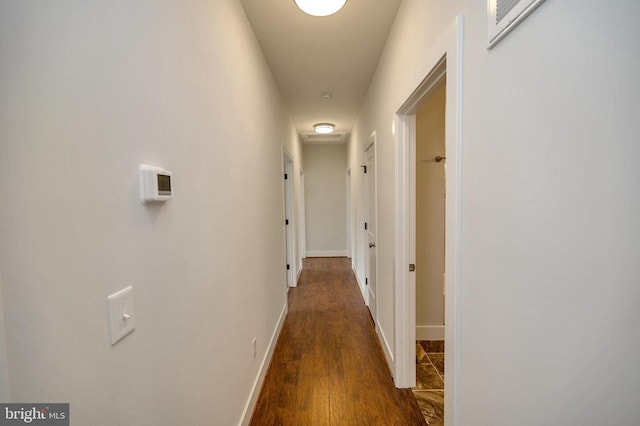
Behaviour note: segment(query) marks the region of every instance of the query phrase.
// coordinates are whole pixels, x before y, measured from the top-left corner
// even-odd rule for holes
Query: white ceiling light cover
[[[315,16],[328,16],[333,14],[340,10],[345,4],[347,0],[294,0],[296,4],[301,10],[310,15]]]
[[[319,134],[329,134],[333,132],[335,127],[333,124],[329,123],[320,123],[315,125],[314,126],[314,131]]]

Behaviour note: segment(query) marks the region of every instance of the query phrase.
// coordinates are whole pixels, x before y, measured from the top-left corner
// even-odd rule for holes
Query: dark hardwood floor
[[[425,425],[425,421],[409,389],[395,388],[381,348],[376,337],[372,322],[352,272],[349,258],[311,258],[306,260],[299,286],[289,291],[289,312],[278,341],[251,420],[252,425]]]

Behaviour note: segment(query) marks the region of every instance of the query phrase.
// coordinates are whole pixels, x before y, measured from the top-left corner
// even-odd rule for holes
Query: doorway
[[[416,341],[442,341],[445,337],[444,329],[445,323],[445,215],[446,209],[445,202],[446,192],[445,188],[446,176],[445,130],[446,80],[445,75],[432,90],[425,101],[416,110],[415,191],[415,245],[416,317]]]
[[[365,222],[364,226],[365,268],[366,274],[365,283],[367,304],[373,320],[377,327],[377,288],[376,284],[377,272],[376,226],[376,178],[375,155],[375,133],[374,133],[364,151],[364,212]]]
[[[415,201],[416,181],[416,114],[418,108],[441,87],[445,86],[445,135],[446,161],[445,176],[446,188],[445,211],[445,262],[444,288],[446,293],[444,314],[446,319],[445,340],[447,345],[444,357],[445,377],[444,416],[448,424],[457,424],[459,420],[459,382],[460,372],[459,335],[460,266],[461,190],[462,102],[463,16],[458,16],[432,48],[426,63],[431,65],[426,69],[423,80],[418,82],[397,110],[396,119],[396,195],[396,245],[394,298],[395,302],[395,349],[394,378],[397,387],[412,388],[416,386],[416,281],[415,270],[421,266],[416,263],[415,221],[416,217]]]
[[[414,233],[415,249],[416,322],[415,327],[416,340],[415,344],[416,358],[416,384],[413,393],[428,425],[444,423],[445,345],[445,301],[444,297],[445,265],[445,188],[446,172],[445,133],[446,75],[433,88],[416,110],[415,117],[415,219]]]

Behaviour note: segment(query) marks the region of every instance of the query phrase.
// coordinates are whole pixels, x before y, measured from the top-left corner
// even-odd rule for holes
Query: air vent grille
[[[497,0],[497,5],[496,18],[498,24],[521,0]]]
[[[487,5],[488,43],[489,50],[502,39],[521,22],[535,10],[544,0],[488,0]]]

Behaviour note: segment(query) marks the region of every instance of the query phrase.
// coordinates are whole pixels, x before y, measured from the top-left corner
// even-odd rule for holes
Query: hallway
[[[346,0],[342,11],[321,18],[301,11],[295,0],[112,1],[112,0],[0,0],[0,424],[8,414],[1,404],[17,404],[26,412],[42,401],[70,404],[71,424],[92,426],[415,424],[424,421],[409,388],[416,385],[415,340],[446,340],[446,356],[433,348],[418,368],[436,383],[430,388],[417,389],[424,410],[446,418],[446,426],[537,426],[546,424],[592,426],[640,424],[640,1],[607,2],[568,0]],[[444,169],[444,242],[414,228],[419,162],[441,178]],[[439,89],[444,89],[444,144],[418,159],[416,144],[418,112]],[[415,254],[419,241],[445,248],[432,269]],[[443,287],[416,289],[416,276],[428,270]],[[361,294],[374,294],[375,331]],[[514,8],[497,17],[497,2]],[[421,312],[418,307],[437,304],[441,309]],[[424,401],[443,403],[427,411]],[[553,355],[541,356],[541,345]]]
[[[394,385],[380,347],[367,309],[364,304],[347,258],[307,258],[305,262],[299,286],[289,291],[289,311],[274,353],[251,420],[251,425],[353,425],[357,424],[378,425],[409,425],[426,424],[409,389],[396,389]]]

